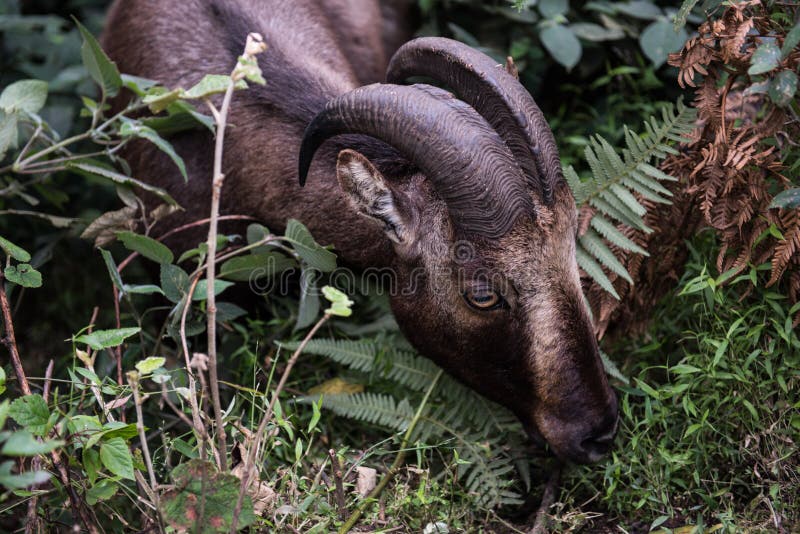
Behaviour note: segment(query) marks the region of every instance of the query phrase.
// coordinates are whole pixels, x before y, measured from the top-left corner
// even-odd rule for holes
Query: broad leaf
[[[150,374],[157,369],[162,367],[166,360],[164,357],[149,357],[135,364],[136,369],[142,374]]]
[[[181,156],[177,153],[172,145],[158,134],[155,130],[136,121],[126,119],[120,129],[120,134],[124,137],[135,137],[148,140],[155,145],[173,161],[183,176],[184,180],[188,179],[185,163]]]
[[[127,338],[139,333],[141,329],[137,327],[124,328],[107,330],[99,330],[89,334],[85,334],[75,338],[75,343],[83,343],[89,345],[92,349],[97,350],[114,347],[121,345]]]
[[[83,44],[81,50],[82,60],[90,75],[100,86],[104,94],[108,97],[113,97],[117,95],[122,85],[122,79],[116,64],[111,61],[102,49],[99,43],[93,35],[81,24],[77,20],[73,18],[80,32],[83,39]]]
[[[35,269],[29,264],[25,263],[22,263],[15,266],[9,266],[5,268],[4,275],[7,280],[26,288],[39,288],[42,284],[42,277],[40,272]]]
[[[323,272],[328,272],[333,271],[336,267],[336,255],[316,243],[308,229],[301,223],[294,219],[290,219],[287,223],[285,236],[293,245],[297,253],[310,267]]]
[[[748,74],[753,75],[761,74],[772,71],[779,65],[781,58],[781,51],[774,42],[764,42],[758,46],[751,59],[751,65],[748,70]]]
[[[196,99],[202,99],[217,94],[226,92],[231,81],[231,77],[227,75],[218,75],[210,74],[205,76],[194,86],[180,94],[181,98],[193,100]],[[246,89],[248,86],[244,80],[241,80],[236,83],[235,89]]]
[[[38,113],[44,106],[46,102],[48,94],[48,83],[38,80],[21,80],[6,87],[0,95],[0,107],[7,113],[11,113],[22,111],[32,114]]]
[[[0,109],[0,160],[2,160],[9,148],[17,148],[18,130],[17,126],[18,122],[17,113],[7,114]]]
[[[0,236],[0,246],[6,254],[19,262],[29,262],[31,258],[30,254],[25,250],[6,239]]]
[[[0,453],[7,456],[22,456],[26,457],[35,456],[48,453],[64,445],[64,441],[60,440],[38,440],[32,433],[23,430],[12,433],[6,441]]]
[[[800,188],[794,188],[782,192],[776,195],[769,206],[769,208],[776,208],[791,209],[800,207]]]
[[[129,231],[117,232],[117,237],[121,240],[125,247],[151,260],[161,264],[168,263],[172,263],[174,257],[172,253],[166,246],[152,238]]]
[[[685,30],[681,28],[678,32],[675,31],[674,25],[665,19],[660,19],[650,24],[642,33],[639,40],[644,53],[651,61],[655,67],[660,67],[666,60],[669,53],[679,50],[683,45],[687,38],[687,34]]]
[[[176,303],[180,302],[187,293],[190,287],[190,283],[188,274],[178,266],[170,264],[162,264],[160,274],[160,285],[166,296],[171,302]]]
[[[582,54],[582,46],[576,36],[565,26],[558,24],[547,27],[541,32],[539,36],[542,43],[554,59],[568,70],[571,70],[578,62]]]
[[[115,183],[134,186],[154,194],[170,205],[178,207],[180,205],[163,189],[147,184],[128,176],[100,166],[82,163],[69,163],[66,167],[91,175],[108,179]]]
[[[135,480],[134,474],[133,459],[127,444],[124,439],[117,437],[104,442],[100,446],[100,459],[104,467],[113,474],[129,480]]]
[[[780,72],[771,79],[768,86],[768,93],[771,100],[780,107],[784,107],[792,103],[797,90],[798,77],[795,72],[789,70],[785,70]]]
[[[192,301],[204,301],[207,297],[207,280],[203,279],[198,282],[192,297]],[[218,295],[228,288],[235,284],[232,282],[221,280],[214,280],[214,294]]]
[[[353,301],[349,299],[345,293],[331,286],[323,286],[322,292],[326,299],[330,301],[333,304],[324,312],[328,314],[344,317],[348,317],[352,315],[352,309]]]
[[[43,436],[49,431],[50,427],[49,419],[51,414],[46,402],[40,394],[30,394],[16,399],[11,403],[8,414],[15,422],[28,431],[38,436]]]
[[[569,9],[569,4],[568,0],[539,0],[537,6],[541,14],[544,18],[551,19],[559,15],[565,15]]]
[[[45,471],[27,471],[20,473],[12,473],[15,462],[9,460],[0,464],[0,486],[10,490],[21,489],[26,488],[46,482],[50,479],[51,475]]]
[[[110,479],[104,479],[91,486],[86,493],[86,502],[91,506],[95,506],[98,502],[110,499],[116,494],[119,488],[118,483]]]

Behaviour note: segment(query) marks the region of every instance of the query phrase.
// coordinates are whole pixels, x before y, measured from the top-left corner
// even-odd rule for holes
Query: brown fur
[[[229,73],[248,32],[260,32],[270,48],[259,58],[268,86],[238,93],[232,106],[224,159],[226,177],[222,211],[253,216],[278,231],[289,217],[304,221],[320,242],[334,245],[343,261],[354,266],[393,267],[400,287],[412,288],[392,296],[393,310],[404,333],[418,349],[468,385],[514,411],[533,435],[540,432],[560,456],[578,461],[593,461],[607,447],[616,423],[616,401],[605,377],[580,290],[574,247],[576,222],[573,200],[565,184],[556,190],[553,206],[541,206],[535,221],[521,216],[509,233],[498,240],[461,240],[445,206],[428,181],[388,148],[357,136],[342,137],[325,145],[313,163],[307,188],[298,186],[297,157],[304,128],[328,100],[369,82],[380,81],[392,51],[407,35],[401,13],[407,10],[403,2],[377,4],[377,0],[261,0],[118,0],[112,8],[102,43],[123,72],[158,80],[168,86],[189,87],[207,73]],[[211,136],[192,131],[170,139],[186,160],[190,178],[186,184],[164,155],[147,145],[139,145],[127,155],[137,176],[166,188],[186,209],[176,224],[206,217],[210,198]],[[492,311],[477,311],[467,304],[462,293],[489,272],[504,295],[506,306]],[[391,198],[389,215],[375,208],[388,193]],[[344,191],[336,180],[336,157],[344,147],[356,150],[343,152],[338,171]],[[369,175],[381,187],[369,187]]]

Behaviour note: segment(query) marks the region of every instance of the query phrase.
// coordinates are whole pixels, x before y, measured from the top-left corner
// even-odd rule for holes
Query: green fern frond
[[[626,126],[624,131],[625,145],[620,155],[602,136],[592,137],[585,150],[585,157],[591,171],[591,178],[582,181],[571,165],[563,171],[579,208],[590,204],[595,210],[589,231],[579,240],[577,250],[578,263],[588,275],[613,296],[620,298],[600,264],[632,284],[630,275],[602,238],[621,249],[641,254],[647,253],[618,229],[613,221],[646,233],[653,232],[644,224],[645,206],[636,198],[636,194],[652,202],[668,204],[671,193],[658,182],[677,180],[652,164],[677,151],[670,144],[681,141],[693,130],[696,116],[695,110],[686,106],[679,100],[675,106],[665,106],[661,112],[661,120],[651,116],[644,124],[645,135],[636,135]]]
[[[406,398],[398,402],[392,395],[365,392],[354,394],[329,394],[323,395],[322,406],[341,416],[360,421],[381,426],[396,431],[404,431],[414,417],[414,409]],[[300,398],[300,402],[316,401],[317,395]]]

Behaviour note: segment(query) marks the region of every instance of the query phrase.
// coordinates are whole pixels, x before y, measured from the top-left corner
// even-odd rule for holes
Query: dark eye
[[[474,308],[483,311],[493,310],[502,306],[505,301],[499,293],[489,288],[477,288],[473,289],[468,289],[463,293],[464,298],[469,305]]]

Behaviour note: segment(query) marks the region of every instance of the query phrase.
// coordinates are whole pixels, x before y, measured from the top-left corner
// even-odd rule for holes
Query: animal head
[[[395,54],[388,68],[387,83],[359,88],[330,101],[306,129],[300,156],[300,183],[304,181],[314,154],[327,139],[343,134],[359,134],[376,138],[394,148],[416,169],[393,176],[360,152],[358,142],[338,153],[337,178],[352,207],[373,223],[380,225],[394,246],[397,286],[392,296],[392,308],[405,334],[418,349],[466,384],[513,410],[533,438],[543,437],[559,457],[579,462],[595,461],[610,448],[617,425],[617,403],[604,372],[592,326],[582,296],[575,254],[576,212],[572,196],[562,176],[553,135],[536,104],[519,82],[491,59],[461,43],[441,38],[420,38],[405,45]],[[397,84],[416,75],[435,79],[455,94],[424,84],[406,86]]]

